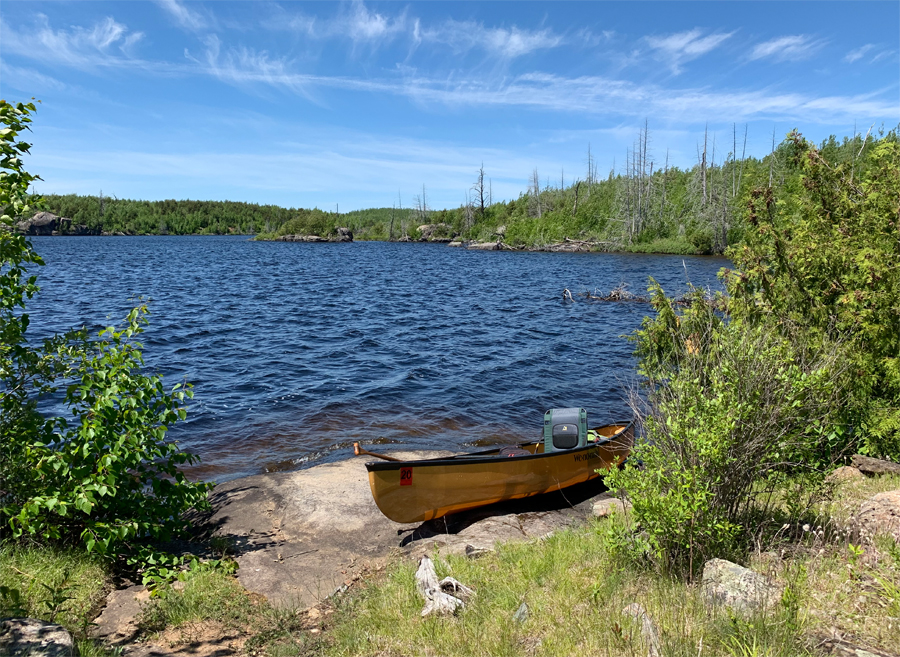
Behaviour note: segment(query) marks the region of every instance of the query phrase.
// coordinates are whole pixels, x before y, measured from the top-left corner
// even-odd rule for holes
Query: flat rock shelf
[[[442,553],[479,554],[491,549],[499,541],[538,539],[565,527],[581,523],[591,516],[593,502],[608,496],[599,480],[534,498],[503,503],[419,524],[400,525],[383,516],[372,499],[364,463],[372,458],[363,456],[293,472],[263,474],[237,479],[218,486],[211,497],[214,512],[196,522],[198,530],[228,540],[239,566],[238,579],[247,590],[263,595],[274,605],[312,606],[357,580],[368,570],[383,566],[393,556],[419,557],[437,547]],[[403,451],[390,454],[403,460],[452,455],[445,451]]]

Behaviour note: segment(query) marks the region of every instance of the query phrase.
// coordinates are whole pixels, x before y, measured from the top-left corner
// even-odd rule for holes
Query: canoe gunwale
[[[567,450],[515,456],[498,456],[499,448],[454,456],[404,461],[372,461],[364,463],[368,472],[397,470],[401,468],[458,465],[469,464],[482,464],[496,462],[509,463],[557,457],[564,455],[581,453],[597,447],[606,446],[629,434],[635,421],[631,420],[626,422],[615,422],[605,426],[619,426],[624,427],[613,435],[587,444],[586,446]],[[533,445],[540,445],[543,441],[520,443],[518,447],[523,447]]]

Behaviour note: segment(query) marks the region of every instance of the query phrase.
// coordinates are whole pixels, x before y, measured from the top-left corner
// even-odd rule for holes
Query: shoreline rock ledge
[[[16,230],[20,233],[31,236],[56,236],[60,235],[75,236],[82,236],[101,235],[101,230],[91,228],[83,224],[75,224],[70,218],[60,217],[50,212],[42,211],[35,214],[31,219],[21,221],[16,224]]]
[[[372,499],[365,462],[372,458],[362,456],[292,472],[262,474],[238,479],[217,486],[210,497],[214,511],[193,521],[199,532],[227,539],[239,565],[238,580],[249,591],[263,595],[274,605],[312,606],[353,583],[367,572],[383,567],[392,556],[417,558],[439,546],[442,553],[477,555],[491,549],[497,541],[539,539],[561,528],[585,522],[591,515],[592,502],[607,496],[599,479],[566,489],[565,494],[549,494],[526,500],[502,503],[419,524],[397,524],[383,516]],[[432,451],[424,452],[391,452],[393,456],[406,459],[446,456],[452,452]]]

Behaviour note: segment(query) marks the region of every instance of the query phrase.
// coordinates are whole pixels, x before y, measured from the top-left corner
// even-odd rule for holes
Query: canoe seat
[[[528,450],[521,448],[517,446],[505,446],[500,448],[498,452],[498,456],[504,457],[527,456],[532,454]]]

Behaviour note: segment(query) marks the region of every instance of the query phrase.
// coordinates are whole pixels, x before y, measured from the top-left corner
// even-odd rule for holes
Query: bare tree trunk
[[[536,167],[533,172],[532,183],[532,188],[534,196],[537,214],[537,219],[542,217],[540,186],[538,171]]]
[[[483,162],[478,172],[477,178],[472,188],[476,194],[476,199],[479,205],[479,212],[481,217],[483,218],[485,214],[486,200],[486,189],[484,183],[484,173]]]
[[[395,215],[395,210],[396,206],[392,205],[392,209],[390,217],[389,238],[389,242],[393,242],[393,231]]]
[[[702,156],[701,167],[702,189],[702,205],[705,206],[707,202],[707,151],[708,125],[705,129],[704,138],[704,147]]]
[[[772,144],[772,148],[770,156],[769,184],[770,189],[773,184],[774,163],[775,157],[775,128],[773,125]]]
[[[581,181],[577,181],[575,185],[575,198],[572,211],[572,216],[575,217],[576,215],[578,204],[578,197],[579,189],[581,185]]]
[[[662,201],[660,208],[660,223],[662,223],[664,216],[664,211],[666,202],[667,182],[667,176],[669,153],[667,148],[665,166],[663,178],[663,182]]]

